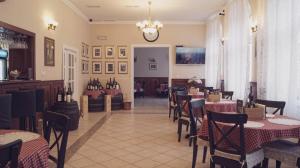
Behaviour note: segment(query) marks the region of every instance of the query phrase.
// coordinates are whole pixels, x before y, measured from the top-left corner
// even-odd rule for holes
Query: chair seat
[[[289,165],[296,166],[298,158],[300,158],[300,146],[296,143],[291,142],[286,140],[277,140],[265,146],[264,145],[264,149],[265,157],[283,162]]]
[[[264,158],[264,153],[263,149],[259,149],[259,150],[249,153],[246,154],[246,158],[247,168],[251,168],[262,162]],[[229,159],[233,160],[240,161],[240,155],[237,155],[224,152],[217,150],[215,152],[215,156],[223,157]]]

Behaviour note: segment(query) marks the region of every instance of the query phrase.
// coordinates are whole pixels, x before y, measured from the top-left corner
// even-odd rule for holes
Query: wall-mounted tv
[[[176,47],[176,64],[205,64],[205,48],[196,48],[180,47]]]

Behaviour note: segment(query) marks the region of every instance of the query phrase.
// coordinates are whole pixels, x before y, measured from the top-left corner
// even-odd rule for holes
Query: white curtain
[[[300,0],[267,0],[266,4],[265,23],[264,27],[265,31],[264,44],[263,48],[264,48],[262,56],[258,60],[258,96],[265,99],[285,101],[287,102],[285,110],[285,114],[294,117],[300,118],[300,28]]]
[[[250,41],[250,6],[248,0],[233,0],[229,5],[226,14],[228,18],[228,34],[225,38],[225,44],[224,67],[224,72],[225,90],[234,91],[234,97],[240,99],[245,99],[248,93],[249,79],[249,63]]]
[[[219,16],[218,15],[216,16],[212,16],[209,20],[207,24],[206,46],[206,53],[205,72],[206,86],[211,86],[215,88],[220,88],[220,79],[221,81],[220,75],[221,65],[222,43],[221,44],[222,36],[222,26],[221,21]]]

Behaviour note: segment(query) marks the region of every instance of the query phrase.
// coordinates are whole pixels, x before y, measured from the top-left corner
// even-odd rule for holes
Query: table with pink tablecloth
[[[245,133],[245,146],[246,152],[250,152],[260,148],[265,144],[266,144],[275,140],[286,138],[300,138],[300,125],[284,125],[271,123],[268,119],[264,120],[256,121],[255,122],[263,124],[263,126],[261,127],[247,127],[246,125],[244,129]],[[199,136],[208,137],[208,122],[207,117],[204,117],[202,124],[198,133]],[[230,141],[231,140],[237,144],[238,144],[239,140],[238,133],[233,133],[234,137],[230,137]],[[228,126],[222,124],[221,128],[224,129],[231,127],[231,126],[226,125]],[[286,118],[288,117],[279,116],[274,117],[277,118]],[[247,121],[250,122],[252,121]]]
[[[29,141],[25,142],[22,143],[21,150],[18,159],[18,167],[23,168],[40,168],[49,167],[48,162],[49,150],[50,152],[49,146],[46,140],[41,136],[37,136],[37,138]],[[24,132],[26,131],[12,130],[0,130],[0,135],[4,136],[3,135],[16,132]]]
[[[205,109],[206,111],[221,112],[236,112],[236,101],[228,100],[222,100],[219,102],[210,102],[206,101],[205,104]]]

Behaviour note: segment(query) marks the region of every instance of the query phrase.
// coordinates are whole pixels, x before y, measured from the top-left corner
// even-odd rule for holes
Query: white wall
[[[134,57],[138,59],[137,60],[134,64],[134,77],[168,77],[169,75],[169,50],[168,48],[158,47],[152,47],[150,48],[135,48],[134,51]],[[150,70],[149,65],[150,62],[149,59],[155,59],[155,64],[157,64],[157,70]]]

